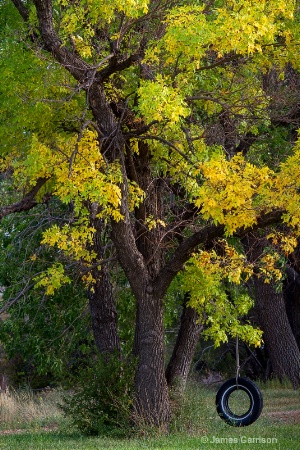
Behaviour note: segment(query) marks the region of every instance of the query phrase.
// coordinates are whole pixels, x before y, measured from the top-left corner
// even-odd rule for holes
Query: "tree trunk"
[[[112,288],[110,281],[109,274],[106,268],[102,268],[99,272],[96,282],[93,286],[93,290],[90,290],[89,295],[89,301],[91,316],[92,326],[95,343],[100,354],[108,354],[116,352],[120,352],[120,342],[118,334],[117,321],[117,313]]]
[[[165,430],[168,426],[170,415],[170,407],[167,383],[165,378],[164,357],[164,338],[163,309],[161,299],[156,297],[154,293],[149,288],[144,290],[145,294],[137,299],[137,312],[138,318],[136,326],[136,345],[138,350],[139,360],[135,381],[135,402],[134,407],[137,423],[158,426]]]
[[[259,324],[264,332],[263,338],[268,350],[272,366],[273,372],[281,379],[288,377],[291,381],[294,387],[297,388],[300,380],[300,353],[287,316],[283,295],[282,293],[277,293],[272,285],[264,283],[261,279],[255,277],[254,283],[256,294],[256,303],[258,311]]]
[[[95,281],[88,293],[92,326],[95,343],[100,354],[110,354],[116,352],[120,352],[120,342],[118,333],[116,304],[110,279],[109,269],[104,265],[96,265],[92,271],[92,274]],[[93,241],[91,248],[96,254],[96,263],[100,264],[105,255],[105,243],[102,235],[104,232],[104,226],[102,221],[96,217],[98,211],[96,205],[89,205],[91,225],[96,229],[95,233],[93,237]]]
[[[298,387],[300,379],[300,353],[287,316],[283,294],[282,292],[276,292],[273,284],[269,283],[265,283],[263,279],[255,275],[254,280],[257,313],[260,326],[264,333],[263,337],[271,362],[273,372],[281,379],[288,377],[292,383],[294,388]],[[265,239],[251,237],[247,239],[246,245],[249,250],[250,258],[252,262],[256,261],[261,255],[267,244]]]
[[[152,280],[156,271],[151,264],[146,264],[144,256],[138,248],[130,219],[129,212],[126,206],[126,193],[123,193],[121,211],[124,215],[124,220],[118,222],[112,221],[112,231],[111,236],[117,252],[120,263],[129,281],[137,302],[135,341],[135,352],[139,358],[135,381],[134,419],[137,425],[157,426],[164,430],[168,428],[170,417],[170,404],[164,366],[164,335],[163,312],[163,302],[164,292],[158,290]],[[153,251],[156,247],[150,240],[148,245],[153,245]],[[126,184],[121,188],[126,191]],[[155,267],[156,257],[153,261]]]
[[[286,268],[286,270],[288,279],[286,288],[284,293],[288,318],[294,335],[299,348],[300,348],[300,275],[290,266]],[[299,261],[299,249],[297,249],[297,256]],[[298,265],[297,269],[299,272],[299,264],[297,260]]]
[[[195,309],[186,306],[185,303],[181,317],[181,323],[174,349],[166,370],[166,378],[169,386],[173,386],[180,391],[185,389],[187,379],[197,343],[199,339],[199,336],[203,328],[202,324],[198,322],[199,317]]]

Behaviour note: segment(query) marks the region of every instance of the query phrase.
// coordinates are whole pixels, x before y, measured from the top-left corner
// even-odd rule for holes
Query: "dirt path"
[[[266,414],[267,417],[270,417],[281,422],[293,424],[297,424],[300,423],[300,410],[290,410],[288,411],[275,411],[267,413]]]
[[[24,434],[33,432],[32,431],[32,429],[10,429],[6,430],[0,430],[0,436],[3,435],[23,434]],[[38,431],[45,431],[47,432],[52,431],[56,431],[58,428],[59,427],[55,424],[51,425],[38,428]]]

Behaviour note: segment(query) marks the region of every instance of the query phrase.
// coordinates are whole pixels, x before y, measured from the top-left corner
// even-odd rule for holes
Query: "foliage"
[[[245,281],[252,274],[252,269],[246,262],[244,255],[237,253],[235,249],[230,247],[225,241],[224,256],[219,256],[215,251],[207,252],[203,251],[194,255],[186,269],[185,275],[183,278],[183,288],[189,293],[190,297],[188,304],[198,311],[200,318],[207,326],[204,334],[208,337],[213,337],[216,346],[228,341],[228,336],[238,336],[251,345],[260,346],[262,333],[261,331],[252,327],[250,323],[246,324],[241,324],[240,319],[246,316],[250,309],[253,305],[253,301],[245,289],[237,286],[241,281],[243,276]]]
[[[6,218],[1,222],[0,237],[1,246],[0,283],[5,289],[1,303],[1,307],[5,308],[7,304],[11,304],[9,311],[1,322],[0,339],[5,349],[8,359],[20,359],[19,373],[15,375],[11,381],[18,385],[28,384],[36,388],[61,380],[66,381],[71,375],[77,365],[82,363],[89,355],[93,348],[93,342],[91,331],[90,318],[86,312],[87,302],[85,287],[72,274],[72,284],[66,284],[52,293],[46,292],[44,287],[34,289],[34,279],[52,264],[53,260],[62,261],[65,265],[67,261],[50,248],[41,247],[40,243],[42,231],[49,223],[51,208],[53,216],[63,215],[65,211],[53,203],[46,213],[43,207],[38,208],[32,213],[23,213],[13,220]]]
[[[239,240],[232,238],[230,243],[225,239],[217,241],[213,250],[207,251],[201,250],[194,254],[185,267],[185,271],[181,275],[181,286],[184,291],[189,293],[190,298],[188,304],[198,311],[201,321],[206,324],[205,336],[214,339],[216,346],[228,341],[228,336],[237,337],[251,345],[258,346],[262,343],[262,332],[251,325],[249,321],[240,321],[246,317],[254,303],[247,290],[246,283],[253,275],[263,279],[265,283],[271,283],[281,288],[281,283],[284,278],[284,270],[287,257],[296,249],[297,241],[294,234],[283,233],[278,230],[270,233],[267,237],[270,244],[255,263],[250,263],[242,250]]]
[[[134,376],[136,361],[133,359],[125,359],[121,360],[117,354],[114,358],[112,355],[108,361],[105,357],[100,357],[89,367],[81,370],[78,376],[77,383],[77,387],[74,393],[64,396],[61,407],[67,417],[71,419],[72,424],[76,426],[82,433],[90,435],[116,433],[124,433],[129,432],[132,409]]]

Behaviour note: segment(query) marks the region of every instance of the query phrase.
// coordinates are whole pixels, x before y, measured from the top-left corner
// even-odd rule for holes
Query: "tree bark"
[[[256,303],[258,311],[259,324],[264,332],[263,338],[269,353],[273,372],[281,379],[288,377],[292,383],[294,388],[299,387],[300,377],[300,353],[287,316],[284,300],[282,293],[277,293],[272,285],[264,283],[261,279],[255,277],[254,283],[256,294]]]
[[[106,265],[101,265],[101,261],[104,257],[105,242],[102,236],[104,232],[104,226],[103,221],[96,217],[98,210],[97,205],[90,205],[90,218],[91,224],[96,230],[93,238],[92,249],[96,254],[97,261],[98,265],[93,268],[92,274],[95,281],[88,293],[91,318],[94,339],[98,350],[103,355],[108,355],[116,352],[120,353],[120,342],[118,332],[116,304],[110,279],[109,271]]]
[[[290,325],[294,335],[299,348],[300,348],[300,285],[292,281],[291,280],[285,291],[285,295],[286,309]]]
[[[138,349],[139,361],[135,381],[135,402],[134,406],[135,410],[136,420],[139,425],[144,423],[160,427],[165,432],[169,424],[170,414],[170,404],[167,384],[165,376],[164,359],[164,336],[163,313],[162,300],[156,297],[154,292],[148,286],[141,297],[137,296],[137,312],[138,320],[136,326],[136,346]]]
[[[172,354],[166,370],[166,377],[168,385],[174,387],[180,391],[185,390],[186,383],[200,333],[203,329],[203,325],[199,321],[199,316],[195,309],[186,306],[185,304],[182,311],[180,328]]]
[[[296,339],[299,349],[300,347],[300,274],[300,247],[299,242],[297,246],[290,258],[292,263],[286,266],[287,282],[286,288],[284,294],[285,294],[286,306],[287,312],[291,327]]]
[[[89,295],[89,302],[92,326],[95,343],[100,354],[105,355],[115,353],[120,353],[120,343],[117,324],[117,314],[113,292],[108,271],[106,267],[103,267],[99,272],[96,282],[93,286],[93,290],[90,290]]]
[[[300,353],[287,316],[283,294],[282,292],[276,292],[274,285],[271,283],[265,283],[263,279],[254,275],[255,300],[258,316],[259,324],[264,333],[263,337],[270,359],[273,371],[281,380],[285,377],[289,378],[295,388],[299,387],[300,377]],[[253,263],[258,260],[267,244],[266,239],[251,236],[244,240],[249,254],[250,259]]]

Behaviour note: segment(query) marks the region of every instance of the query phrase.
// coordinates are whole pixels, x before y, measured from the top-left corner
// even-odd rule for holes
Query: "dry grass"
[[[45,391],[37,393],[37,394],[27,390],[20,390],[16,391],[11,389],[0,393],[0,430],[6,430],[12,428],[22,428],[31,427],[37,425],[49,425],[61,420],[62,415],[57,405],[57,404],[60,399],[60,395],[59,391]]]

